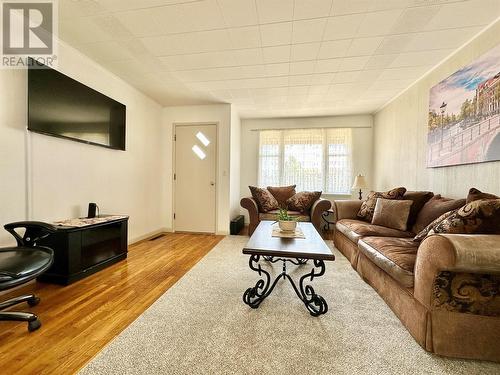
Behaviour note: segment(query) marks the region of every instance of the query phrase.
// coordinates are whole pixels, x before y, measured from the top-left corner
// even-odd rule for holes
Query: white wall
[[[72,48],[60,43],[58,56],[59,66],[58,70],[116,100],[127,106],[127,151],[118,151],[27,132],[27,72],[20,70],[0,70],[0,224],[20,220],[30,219],[50,221],[86,215],[88,202],[97,202],[103,213],[117,213],[130,215],[129,228],[129,243],[165,228],[164,214],[158,199],[161,195],[161,186],[157,171],[164,171],[161,151],[164,146],[161,136],[161,106]],[[14,243],[8,233],[2,230],[0,234],[0,244]]]
[[[234,106],[231,106],[231,119],[230,142],[230,219],[234,218],[240,214],[240,182],[241,174],[240,170],[241,150],[241,124],[239,115]]]
[[[357,116],[306,117],[300,118],[280,118],[258,119],[242,119],[241,124],[241,162],[240,197],[250,196],[248,185],[257,185],[258,179],[258,156],[259,132],[254,130],[265,129],[312,128],[326,128],[330,127],[347,128],[352,128],[353,176],[359,173],[363,173],[371,184],[372,178],[372,162],[373,150],[372,127],[373,119],[371,115],[361,115]],[[349,198],[349,196],[342,196],[324,195],[323,197],[327,199],[342,198]],[[248,223],[248,216],[245,208],[240,211],[245,214],[245,218]],[[357,193],[354,191],[351,197],[357,197]]]
[[[495,24],[446,60],[389,104],[375,115],[374,136],[375,151],[374,156],[375,186],[377,190],[385,190],[395,186],[404,186],[412,190],[429,190],[451,197],[464,197],[472,185],[482,190],[500,194],[500,162],[494,162],[438,168],[426,168],[427,138],[427,127],[429,103],[429,91],[436,84],[474,60],[500,43],[500,20]]]
[[[165,142],[164,151],[162,156],[165,162],[165,168],[166,176],[164,180],[165,184],[163,188],[163,211],[167,214],[166,223],[167,228],[172,229],[173,211],[172,201],[173,195],[173,182],[172,178],[173,164],[173,146],[172,142],[173,130],[173,124],[178,123],[217,123],[218,127],[218,137],[217,141],[218,155],[217,198],[217,218],[216,229],[219,234],[229,234],[230,203],[230,173],[231,167],[230,163],[231,135],[231,105],[227,104],[222,104],[218,105],[181,106],[171,107],[164,107],[162,119],[163,127],[163,132],[162,137]]]

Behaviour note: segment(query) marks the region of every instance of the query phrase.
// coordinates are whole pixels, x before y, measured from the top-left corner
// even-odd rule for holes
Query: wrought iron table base
[[[262,301],[269,296],[280,279],[288,279],[298,297],[304,304],[312,316],[318,316],[324,314],[328,311],[328,306],[324,298],[316,294],[312,286],[304,284],[308,281],[312,281],[316,277],[322,276],[325,272],[325,265],[323,260],[313,260],[314,266],[310,272],[300,277],[298,287],[287,272],[286,267],[287,262],[297,265],[305,264],[309,260],[299,258],[293,259],[263,256],[264,259],[273,263],[282,261],[283,266],[281,274],[271,283],[271,277],[270,273],[263,269],[259,263],[260,255],[251,255],[249,261],[249,267],[258,273],[261,278],[257,282],[255,286],[246,290],[243,296],[243,302],[253,308],[258,308]]]

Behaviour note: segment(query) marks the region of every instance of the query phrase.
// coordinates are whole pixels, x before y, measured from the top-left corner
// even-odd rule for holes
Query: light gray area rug
[[[214,249],[101,352],[82,370],[82,374],[326,374],[500,374],[500,364],[442,358],[425,352],[413,339],[383,301],[371,287],[362,281],[344,257],[336,251],[337,261],[326,263],[327,270],[324,276],[313,281],[316,292],[324,297],[329,305],[328,313],[320,317],[312,317],[294,293],[288,281],[280,281],[271,295],[255,311],[242,302],[242,293],[257,281],[257,273],[248,268],[248,256],[242,255],[241,250],[248,238],[239,236],[227,236]],[[292,266],[297,277],[310,269],[310,265]],[[272,266],[276,274],[281,272],[281,262]]]

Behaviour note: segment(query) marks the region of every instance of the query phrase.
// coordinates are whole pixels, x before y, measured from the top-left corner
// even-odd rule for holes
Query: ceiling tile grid
[[[305,116],[357,113],[372,113],[414,82],[500,15],[500,0],[490,0],[204,0],[59,0],[59,32],[62,39],[165,106],[185,104],[233,103],[244,117]]]

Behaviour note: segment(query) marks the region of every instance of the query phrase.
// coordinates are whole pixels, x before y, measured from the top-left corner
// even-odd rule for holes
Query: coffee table
[[[322,276],[325,272],[325,261],[332,261],[336,258],[311,223],[303,222],[298,223],[304,234],[305,238],[288,238],[272,237],[273,221],[261,221],[243,250],[243,254],[250,254],[249,265],[250,269],[257,272],[260,278],[254,286],[246,290],[243,296],[243,302],[253,308],[258,308],[262,301],[269,296],[280,279],[288,279],[298,297],[304,304],[312,316],[318,316],[324,314],[328,311],[328,306],[324,298],[317,294],[309,283],[315,278]],[[271,283],[271,274],[261,267],[260,261],[273,263],[282,262],[282,271]],[[301,276],[298,282],[298,287],[287,271],[287,263],[306,268],[308,272]],[[310,259],[312,264],[306,265]]]

